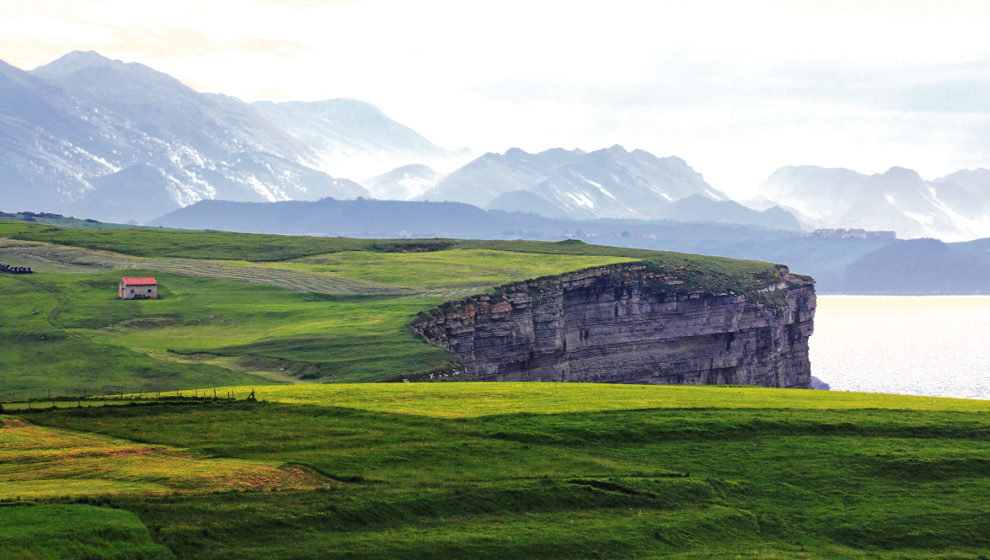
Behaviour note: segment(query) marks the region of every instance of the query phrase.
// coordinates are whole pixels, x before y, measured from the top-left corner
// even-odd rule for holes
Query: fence
[[[26,391],[0,391],[0,413],[16,410],[28,410],[48,408],[59,408],[59,404],[70,406],[74,403],[75,407],[163,402],[218,402],[242,400],[251,401],[256,400],[256,394],[254,389],[238,391],[224,390],[218,391],[217,388],[182,390],[177,387],[173,390],[140,390],[132,392],[119,387],[102,387],[98,390],[83,388],[81,392],[67,389],[61,394],[48,390],[46,395],[39,395]]]

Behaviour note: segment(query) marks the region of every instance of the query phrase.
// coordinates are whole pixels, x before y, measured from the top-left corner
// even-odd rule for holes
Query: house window
[[[150,294],[152,291],[149,287],[147,290],[147,294],[148,293]]]
[[[130,294],[134,294],[134,289],[130,289]]]

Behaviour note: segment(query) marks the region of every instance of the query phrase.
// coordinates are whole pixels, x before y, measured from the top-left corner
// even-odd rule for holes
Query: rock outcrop
[[[449,302],[418,315],[411,326],[429,340],[457,354],[463,360],[469,378],[488,381],[559,381],[657,384],[740,384],[779,387],[808,388],[811,380],[808,348],[816,303],[813,280],[788,273],[787,267],[776,267],[777,277],[745,293],[688,290],[682,281],[648,262],[606,266],[500,286],[492,293]]]

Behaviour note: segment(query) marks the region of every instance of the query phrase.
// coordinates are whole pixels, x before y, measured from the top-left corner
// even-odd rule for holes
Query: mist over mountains
[[[596,244],[658,250],[668,250],[785,263],[794,271],[814,276],[820,293],[877,294],[988,294],[990,287],[984,280],[990,273],[990,238],[964,243],[945,243],[932,239],[901,240],[853,231],[840,236],[827,231],[815,234],[737,224],[689,221],[608,219],[584,220],[546,218],[539,215],[481,209],[472,205],[455,202],[348,200],[325,199],[313,202],[299,201],[251,203],[205,200],[173,212],[153,222],[157,226],[192,229],[216,229],[241,232],[383,238],[453,238],[526,239],[550,241],[577,239]]]
[[[456,170],[418,198],[423,200],[464,202],[488,209],[535,213],[546,217],[582,220],[607,218],[648,220],[667,219],[747,224],[784,229],[798,229],[799,224],[792,216],[778,208],[765,212],[754,211],[730,200],[728,196],[712,187],[682,159],[675,157],[659,158],[643,150],[628,151],[616,144],[610,148],[593,151],[554,149],[532,154],[514,147],[503,154],[488,153]]]
[[[618,145],[591,151],[555,148],[532,154],[517,148],[472,159],[467,150],[444,150],[366,102],[340,98],[315,102],[245,102],[229,96],[197,92],[172,77],[141,64],[112,60],[93,52],[74,52],[28,73],[0,61],[0,210],[48,211],[118,222],[144,223],[204,199],[252,202],[343,200],[359,198],[459,202],[485,209],[562,220],[665,220],[737,224],[784,230],[846,228],[896,231],[899,236],[959,240],[990,236],[990,170],[961,171],[928,181],[910,169],[895,167],[882,174],[868,175],[849,170],[805,166],[780,168],[763,183],[759,198],[742,205],[714,186],[680,157],[662,157]]]
[[[171,77],[141,64],[110,60],[94,52],[73,52],[28,73],[5,64],[0,68],[3,160],[0,164],[5,209],[61,212],[110,221],[146,223],[156,217],[201,200],[263,201],[374,198],[403,200],[414,199],[464,202],[483,207],[572,219],[694,219],[795,229],[798,221],[784,211],[757,212],[741,206],[710,185],[684,161],[676,157],[658,158],[642,150],[627,151],[621,145],[591,152],[555,149],[532,155],[517,148],[471,160],[465,151],[446,151],[367,103],[347,98],[314,102],[246,103],[230,96],[199,93]]]
[[[410,165],[429,165],[441,169],[455,168],[471,158],[468,150],[449,151],[437,146],[415,131],[391,119],[371,104],[352,99],[334,99],[314,102],[257,102],[250,104],[265,117],[315,153],[316,159],[308,161],[312,166],[332,174],[361,180],[378,175],[383,171]],[[399,193],[394,198],[408,198],[419,193]],[[385,194],[372,191],[373,195]]]
[[[791,210],[807,229],[846,227],[856,227],[878,230],[895,230],[900,237],[933,237],[945,240],[963,240],[990,236],[990,171],[983,169],[958,172],[929,181],[910,169],[895,167],[881,174],[867,175],[846,169],[832,169],[813,166],[788,167],[775,171],[762,186],[762,196]]]
[[[397,157],[424,158],[451,155],[394,122],[369,105],[351,100],[332,100],[313,104],[253,105],[228,96],[199,93],[167,75],[140,64],[111,60],[92,52],[74,52],[29,73],[0,62],[0,179],[4,186],[4,207],[73,213],[105,220],[145,222],[169,211],[205,199],[258,201],[313,200],[329,196],[349,199],[369,193],[355,181],[334,177],[320,169],[338,157],[360,157],[362,145],[370,157]],[[328,135],[323,143],[310,144],[312,129],[321,127]],[[331,137],[328,120],[337,117],[341,124]],[[309,129],[298,124],[301,118],[310,121]]]

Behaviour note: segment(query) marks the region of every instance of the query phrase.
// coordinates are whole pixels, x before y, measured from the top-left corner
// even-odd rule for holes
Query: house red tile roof
[[[151,277],[124,277],[121,282],[126,286],[138,286],[157,285],[155,278]]]

